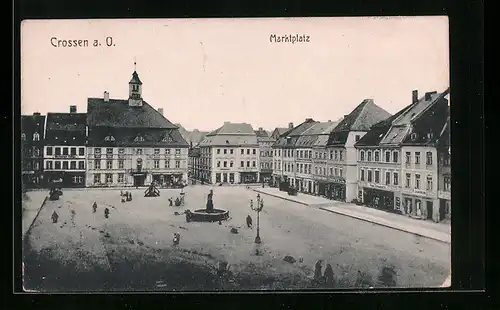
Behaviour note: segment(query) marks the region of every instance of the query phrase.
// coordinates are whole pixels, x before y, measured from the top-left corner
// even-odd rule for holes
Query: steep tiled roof
[[[257,137],[251,125],[246,123],[235,123],[225,122],[223,126],[211,132],[204,137],[204,139],[200,142],[200,146],[237,146],[258,145]]]
[[[184,128],[181,124],[175,124],[178,128],[180,133],[189,145],[190,144],[196,145],[200,143],[208,133],[209,132],[200,131],[196,129],[192,131],[189,131]]]
[[[368,131],[371,127],[373,125],[391,116],[392,115],[374,103],[372,99],[365,99],[362,103],[357,106],[352,112],[342,119],[338,125],[334,128],[333,132],[352,131]]]
[[[269,136],[267,132],[268,131],[262,130],[264,129],[259,129],[254,131],[257,137],[260,138],[269,138]]]
[[[314,145],[318,146],[322,144],[322,141],[318,144],[317,143],[320,137],[322,137],[321,141],[326,139],[328,139],[328,136],[338,123],[339,122],[333,122],[318,122],[313,125],[303,132],[296,142],[295,147],[311,147]],[[323,143],[326,145],[326,142]]]
[[[237,123],[225,122],[223,126],[207,134],[207,136],[212,136],[222,134],[231,134],[242,135],[240,134],[249,135],[255,135],[255,133],[251,125],[246,123]]]
[[[421,97],[415,104],[412,104],[410,109],[408,109],[397,118],[393,121],[393,125],[396,126],[402,125],[406,125],[420,117],[420,115],[426,111],[429,107],[441,98],[445,97],[448,93],[449,90],[446,90],[444,93],[431,92],[429,98],[426,98],[426,96]]]
[[[188,152],[188,156],[191,157],[199,157],[201,156],[201,152],[200,148],[196,147],[194,148],[190,148]]]
[[[46,115],[22,115],[21,118],[21,132],[27,134],[25,135],[29,138],[26,140],[33,140],[28,137],[32,137],[32,135],[36,132],[40,133],[39,134],[41,139],[43,138],[45,122]]]
[[[86,145],[86,113],[48,113],[47,115],[45,141],[49,145]]]
[[[100,126],[126,128],[156,128],[173,129],[178,127],[173,124],[160,113],[144,101],[141,107],[129,107],[128,100],[114,99],[110,99],[106,103],[103,98],[88,98],[87,117],[87,124],[90,126]]]
[[[147,128],[140,129],[134,128],[95,127],[89,129],[88,145],[113,145],[155,147],[153,146],[164,147],[188,147],[188,144],[177,129],[169,129]],[[105,138],[110,137],[110,140]]]
[[[286,132],[280,136],[280,137],[272,147],[286,148],[290,147],[294,147],[297,140],[298,140],[302,133],[309,129],[310,127],[315,125],[317,122],[312,119],[306,119],[306,121],[291,129],[290,129]]]
[[[135,71],[134,71],[131,79],[129,83],[130,84],[137,84],[142,85],[142,81],[140,80],[137,72]]]

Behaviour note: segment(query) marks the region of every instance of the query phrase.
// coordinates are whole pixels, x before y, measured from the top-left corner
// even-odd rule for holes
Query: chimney
[[[291,121],[288,125],[288,128],[291,129],[294,127],[293,121],[292,123]]]
[[[314,119],[310,118],[306,118],[305,121],[308,122],[312,121]]]
[[[332,122],[330,119],[326,122]]]
[[[412,102],[413,104],[417,102],[418,102],[418,90],[413,90],[412,93]]]
[[[263,128],[261,127],[258,128],[259,131],[263,131]]]
[[[35,112],[34,111],[33,116],[40,116],[41,115],[40,112]]]
[[[77,107],[74,105],[70,105],[70,113],[77,113]]]
[[[109,102],[109,92],[108,91],[104,91],[104,102]]]
[[[425,99],[426,101],[430,101],[432,97],[433,94],[437,93],[437,91],[431,91],[433,92],[429,92],[425,93]]]
[[[162,115],[165,114],[162,112],[164,112],[163,108],[158,108],[158,112]]]

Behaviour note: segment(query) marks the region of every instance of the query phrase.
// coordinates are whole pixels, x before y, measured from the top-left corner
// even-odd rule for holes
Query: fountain
[[[200,209],[193,211],[188,210],[185,212],[186,216],[186,221],[189,222],[193,221],[198,222],[216,222],[229,219],[229,211],[220,209],[214,209],[213,204],[213,190],[210,190],[207,198],[206,209]]]

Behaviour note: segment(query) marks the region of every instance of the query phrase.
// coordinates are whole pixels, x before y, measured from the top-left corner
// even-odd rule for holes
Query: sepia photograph
[[[23,20],[21,26],[21,113],[20,126],[22,182],[22,271],[24,291],[37,293],[268,291],[301,290],[375,290],[385,288],[445,288],[451,286],[451,179],[449,22],[446,16],[413,17],[144,19]]]

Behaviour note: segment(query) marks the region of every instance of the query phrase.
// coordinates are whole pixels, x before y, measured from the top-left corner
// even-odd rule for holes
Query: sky
[[[412,90],[418,90],[420,96],[429,91],[443,91],[449,87],[449,33],[447,17],[350,18],[209,19],[91,20],[26,20],[21,24],[21,114],[69,112],[69,105],[76,105],[78,112],[86,112],[87,97],[103,97],[104,91],[108,91],[112,99],[127,99],[129,82],[135,67],[143,83],[142,91],[143,99],[155,108],[163,108],[165,117],[189,130],[196,129],[210,131],[222,126],[225,121],[250,123],[256,129],[260,127],[271,130],[277,127],[286,127],[290,121],[297,125],[309,117],[319,121],[336,120],[349,113],[365,99],[373,99],[376,104],[392,114],[411,103]],[[309,42],[293,43],[269,42],[272,34],[279,36],[290,35],[309,36]],[[88,40],[89,47],[55,47],[51,44],[58,40]],[[112,46],[106,46],[106,37],[112,37]],[[99,40],[101,46],[93,47],[94,40]]]

